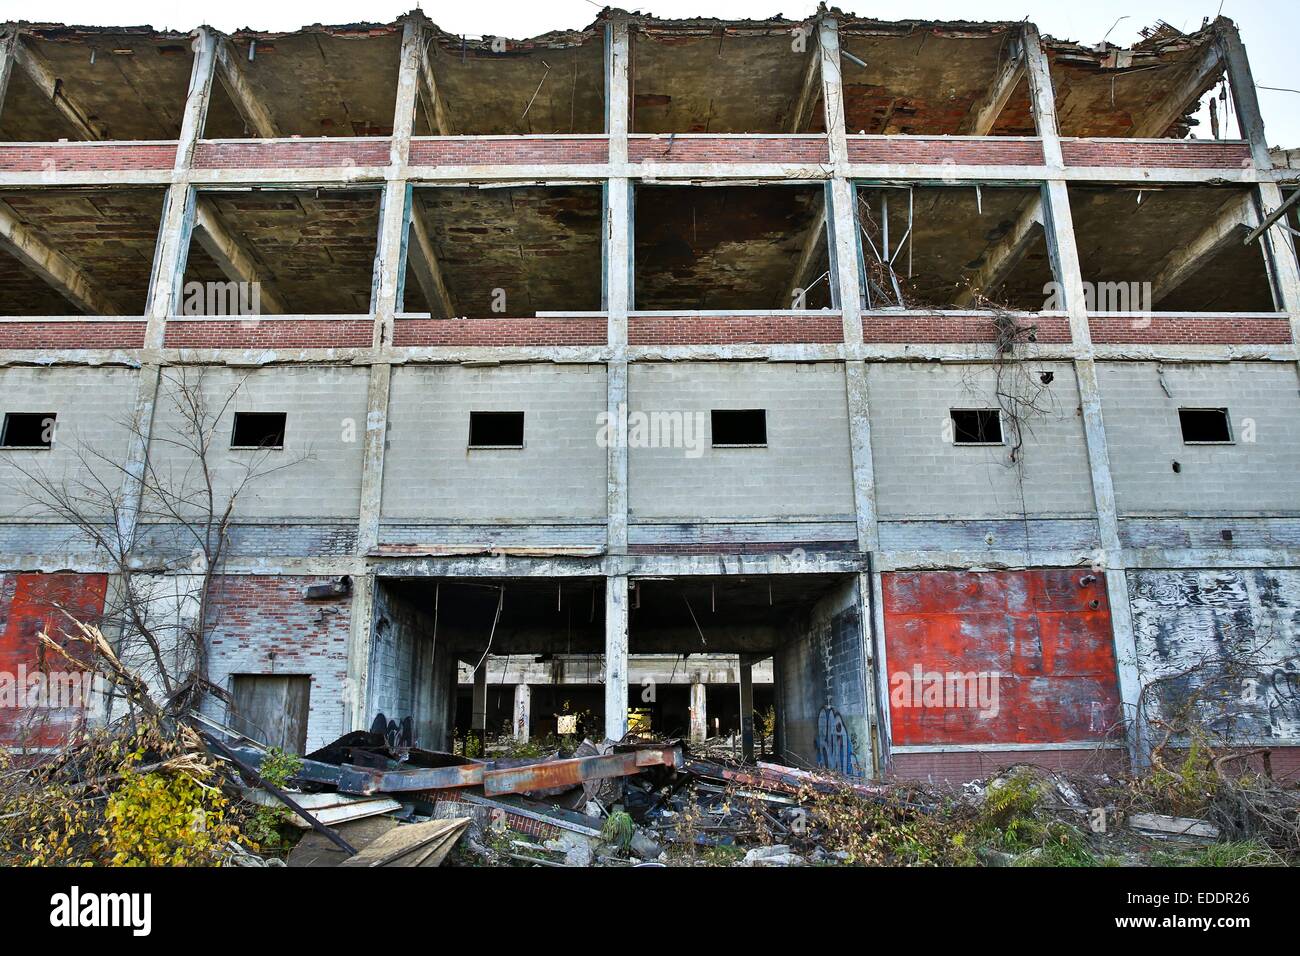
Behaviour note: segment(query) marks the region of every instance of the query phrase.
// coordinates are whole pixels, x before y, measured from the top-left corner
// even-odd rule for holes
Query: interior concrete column
[[[529,741],[531,702],[531,693],[530,686],[524,682],[515,686],[513,720],[513,737],[516,742],[525,743]]]
[[[628,664],[628,576],[614,575],[606,578],[605,641],[605,663],[604,670],[605,692],[605,735],[608,740],[620,741],[628,732],[627,680]]]
[[[486,742],[488,673],[486,656],[475,670],[472,694],[471,725],[471,736],[480,742],[479,757],[483,754],[482,745]]]
[[[689,741],[693,744],[702,744],[708,737],[706,695],[706,685],[701,682],[693,682],[690,687],[689,712]]]
[[[753,661],[742,656],[739,666],[739,704],[742,750],[742,759],[749,761],[754,760],[754,723],[753,718],[754,706],[753,683]]]

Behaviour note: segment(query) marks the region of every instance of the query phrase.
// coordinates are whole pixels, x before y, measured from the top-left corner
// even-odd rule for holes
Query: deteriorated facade
[[[416,741],[434,749],[507,713],[517,733],[555,731],[560,714],[587,711],[587,729],[622,738],[630,718],[667,731],[726,732],[704,715],[727,705],[750,748],[753,712],[774,709],[775,750],[787,760],[864,775],[961,776],[1019,759],[1066,767],[1141,759],[1156,725],[1190,709],[1234,745],[1271,747],[1275,772],[1300,764],[1300,398],[1293,156],[1270,154],[1242,41],[1223,18],[1190,35],[1160,24],[1131,49],[1044,39],[1031,23],[884,23],[824,9],[806,21],[663,21],[607,9],[591,27],[522,41],[449,36],[416,12],[393,24],[227,34],[9,24],[0,39],[0,672],[37,664],[36,634],[61,604],[90,615],[110,606],[121,570],[48,495],[68,483],[111,489],[113,531],[157,584],[159,614],[206,617],[212,714],[309,748],[384,715],[412,718]],[[194,491],[194,470],[175,442],[195,398],[218,419],[208,473],[219,499],[260,463],[264,472],[240,492],[211,590],[201,608],[184,585],[205,571],[182,532],[187,511],[148,503],[160,482]],[[21,714],[0,715],[0,733],[16,744]],[[732,686],[735,703],[705,697],[711,683]]]

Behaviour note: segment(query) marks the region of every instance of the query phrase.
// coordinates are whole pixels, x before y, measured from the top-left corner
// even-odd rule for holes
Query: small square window
[[[712,446],[717,447],[761,447],[767,445],[766,424],[766,409],[753,409],[751,410],[711,410],[711,424]]]
[[[235,412],[231,443],[231,448],[283,448],[286,430],[287,413],[279,412]]]
[[[524,412],[504,412],[470,411],[469,448],[522,448],[524,444]]]
[[[55,429],[56,413],[29,413],[11,412],[5,414],[0,442],[0,446],[5,448],[48,449],[52,447]]]
[[[1227,408],[1180,408],[1178,412],[1183,441],[1187,444],[1233,444],[1230,422]]]
[[[953,431],[953,444],[958,445],[1000,445],[1004,443],[999,409],[951,409],[950,413]]]

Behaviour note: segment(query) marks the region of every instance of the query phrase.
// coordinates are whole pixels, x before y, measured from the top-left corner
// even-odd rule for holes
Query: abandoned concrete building
[[[63,607],[103,615],[127,566],[152,576],[156,613],[204,621],[211,716],[262,730],[274,742],[311,750],[382,715],[410,722],[419,745],[446,750],[465,731],[576,732],[619,740],[631,726],[697,738],[738,732],[742,752],[864,776],[960,778],[1017,760],[1065,768],[1140,760],[1160,720],[1190,707],[1236,746],[1270,748],[1274,771],[1300,768],[1300,287],[1294,155],[1270,151],[1242,39],[1226,18],[1188,34],[1158,23],[1131,48],[1053,39],[1029,23],[883,22],[823,8],[804,20],[661,20],[607,8],[589,27],[522,40],[451,36],[416,11],[395,23],[227,33],[8,23],[0,48],[0,671],[38,665],[36,634]],[[217,567],[184,535],[207,490],[237,498]],[[58,493],[94,485],[114,507],[102,516],[130,558],[116,564]],[[217,423],[200,473],[178,438],[198,406]],[[14,746],[18,716],[2,712],[0,736]],[[185,588],[210,573],[202,602]]]

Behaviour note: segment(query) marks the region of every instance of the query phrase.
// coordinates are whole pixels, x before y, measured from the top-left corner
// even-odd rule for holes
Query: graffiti
[[[838,711],[828,706],[822,708],[818,717],[816,743],[816,757],[818,765],[846,775],[859,775],[851,735]]]
[[[371,725],[370,732],[375,735],[384,736],[386,745],[391,749],[395,750],[412,747],[414,742],[414,726],[412,717],[405,717],[400,722],[388,719],[381,711],[375,718]]]

